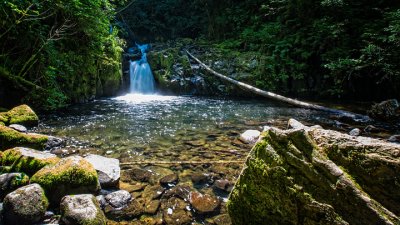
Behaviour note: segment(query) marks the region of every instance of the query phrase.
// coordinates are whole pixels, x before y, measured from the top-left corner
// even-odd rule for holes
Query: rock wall
[[[292,120],[290,124],[297,124],[295,129],[283,130],[268,128],[253,149],[229,199],[228,208],[233,224],[363,224],[400,224],[400,145],[385,142],[380,140],[363,137],[354,137],[334,131],[302,126]]]

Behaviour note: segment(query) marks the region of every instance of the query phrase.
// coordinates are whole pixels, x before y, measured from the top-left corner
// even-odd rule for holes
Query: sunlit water
[[[244,161],[252,146],[239,142],[238,138],[241,133],[248,129],[262,130],[265,125],[275,125],[284,127],[288,118],[295,118],[303,122],[324,121],[329,121],[328,115],[319,112],[280,105],[262,100],[237,100],[210,98],[147,95],[136,95],[132,94],[111,99],[98,100],[91,103],[73,106],[65,110],[52,115],[43,116],[39,132],[64,137],[67,141],[65,155],[74,152],[80,154],[94,153],[117,158],[123,163],[123,169],[135,166],[146,168],[151,165],[136,163],[145,161],[168,162],[178,162],[185,161],[204,162],[204,164],[163,164],[159,166],[169,169],[180,175],[180,183],[191,183],[190,174],[197,172],[211,174],[214,179],[228,179],[231,183],[235,181],[242,167],[242,163],[216,164],[205,162],[228,161]],[[229,193],[216,192],[212,187],[212,183],[202,186],[194,186],[202,192],[215,194],[225,201]],[[220,212],[226,212],[224,202]],[[203,217],[199,218],[195,217],[200,222],[204,221]]]

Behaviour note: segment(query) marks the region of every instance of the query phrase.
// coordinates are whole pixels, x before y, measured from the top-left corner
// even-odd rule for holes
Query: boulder
[[[38,149],[44,149],[49,139],[49,137],[45,135],[43,135],[32,133],[22,133],[15,130],[11,128],[1,125],[0,126],[0,151],[19,146],[28,147]]]
[[[0,166],[12,166],[12,170],[18,172],[23,172],[31,176],[32,175],[47,165],[52,165],[57,163],[60,159],[56,155],[49,153],[43,152],[28,148],[21,147],[17,147],[4,151],[0,156]]]
[[[0,202],[2,201],[5,196],[6,195],[11,192],[20,187],[27,185],[29,182],[29,178],[26,174],[22,173],[8,173],[0,175]]]
[[[2,122],[6,125],[11,124],[18,124],[29,127],[37,126],[38,124],[39,119],[35,112],[28,106],[26,105],[22,105],[14,108],[7,112],[0,113],[0,122]]]
[[[15,224],[22,225],[26,224],[27,225],[34,224],[40,222],[44,216],[46,211],[49,204],[43,189],[37,184],[33,184],[26,186],[22,187],[10,193],[5,197],[4,202],[4,209],[3,213],[5,225],[11,225]]]
[[[252,144],[256,143],[261,133],[260,131],[256,130],[248,130],[241,134],[239,139],[243,142],[248,144]]]
[[[67,195],[78,194],[95,193],[99,191],[100,187],[96,171],[91,164],[81,157],[79,156],[71,156],[66,158],[61,159],[58,163],[44,167],[32,176],[31,182],[40,184],[44,188],[50,199],[51,203],[58,204],[62,197]]]
[[[108,158],[101,156],[97,155],[93,155],[91,154],[84,158],[97,170],[99,181],[102,188],[119,188],[120,173],[119,159]]]
[[[81,194],[83,195],[65,196],[62,200],[60,205],[61,215],[61,222],[66,225],[107,225],[106,218],[102,210],[100,209],[99,204],[94,196],[89,194]]]
[[[234,184],[228,180],[220,179],[222,180],[217,180],[215,181],[213,187],[214,185],[214,189],[227,192],[231,192],[233,188]]]
[[[391,142],[395,142],[400,143],[400,135],[391,135],[393,136],[389,137],[388,141]]]
[[[271,128],[264,133],[260,140],[251,151],[244,168],[229,198],[228,209],[233,224],[306,224],[400,224],[400,182],[398,174],[400,174],[400,145],[365,137],[355,137],[334,131],[317,128],[304,127],[299,129],[283,130]]]

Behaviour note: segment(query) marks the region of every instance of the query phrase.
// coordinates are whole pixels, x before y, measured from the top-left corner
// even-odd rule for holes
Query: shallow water
[[[138,167],[150,170],[161,177],[165,171],[171,171],[179,175],[180,183],[187,183],[202,192],[218,196],[225,203],[229,193],[213,188],[213,181],[224,178],[234,184],[242,168],[242,163],[245,159],[252,146],[238,141],[239,134],[249,129],[262,130],[264,126],[272,125],[284,128],[288,119],[293,118],[308,123],[331,123],[327,114],[315,111],[285,106],[263,100],[247,100],[189,97],[128,95],[117,98],[100,100],[86,104],[73,106],[64,111],[51,115],[42,116],[42,120],[38,132],[66,138],[67,142],[64,153],[69,154],[73,152],[83,155],[89,153],[99,154],[120,159],[123,169]],[[195,173],[209,174],[212,180],[203,185],[192,184],[191,175]],[[202,223],[210,218],[193,214],[193,220]],[[227,213],[223,202],[221,209],[214,216],[219,213]]]

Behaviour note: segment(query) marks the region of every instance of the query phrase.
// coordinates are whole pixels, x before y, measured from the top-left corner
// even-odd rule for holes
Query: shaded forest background
[[[263,60],[265,66],[259,74],[254,75],[255,84],[261,88],[284,93],[296,94],[293,90],[299,80],[304,83],[307,91],[323,98],[346,98],[366,100],[378,100],[400,97],[400,1],[382,0],[250,0],[243,1],[235,0],[222,1],[202,0],[189,1],[179,0],[138,0],[131,2],[119,2],[104,0],[80,0],[70,1],[62,0],[22,1],[12,0],[1,2],[0,26],[0,96],[7,96],[17,101],[29,102],[47,109],[55,109],[71,102],[79,102],[98,96],[113,94],[117,92],[122,78],[121,67],[121,54],[126,46],[124,39],[131,45],[136,41],[143,42],[164,42],[171,39],[190,38],[201,40],[226,51],[245,52],[252,52]]]

